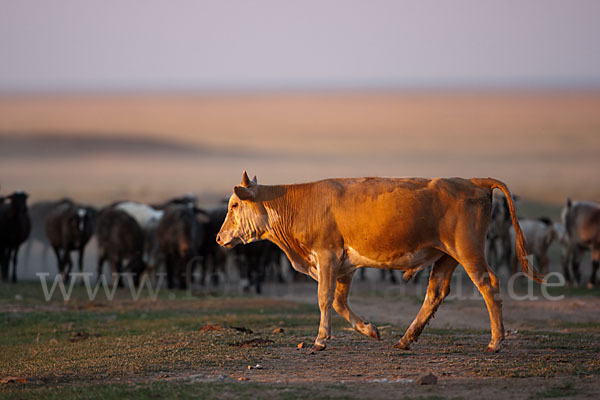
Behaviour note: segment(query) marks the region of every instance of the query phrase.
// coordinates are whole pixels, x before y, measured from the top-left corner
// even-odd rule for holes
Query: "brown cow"
[[[226,247],[266,239],[275,243],[285,252],[295,269],[309,275],[318,281],[318,300],[321,316],[318,334],[312,350],[323,350],[331,334],[331,306],[359,332],[379,340],[380,336],[376,327],[364,321],[349,308],[347,299],[353,275],[358,267],[385,268],[403,270],[410,274],[434,263],[425,300],[416,318],[395,347],[405,349],[416,339],[448,293],[452,274],[459,262],[463,266],[485,299],[491,322],[491,340],[486,350],[497,352],[504,335],[498,280],[487,264],[484,251],[486,234],[491,212],[492,189],[499,187],[509,200],[510,213],[517,235],[517,248],[522,269],[532,279],[541,281],[541,277],[528,266],[523,235],[517,221],[510,191],[502,182],[494,179],[468,179],[376,178],[330,179],[304,184],[268,186],[258,184],[255,177],[251,182],[244,171],[241,185],[235,187],[229,202],[228,213],[216,241]]]
[[[591,202],[580,201],[572,202],[571,199],[567,199],[567,205],[563,208],[561,216],[565,229],[567,245],[567,263],[570,255],[575,282],[575,284],[579,284],[580,275],[579,270],[579,266],[582,256],[589,250],[592,256],[592,272],[588,284],[588,288],[593,288],[596,284],[596,278],[597,272],[600,267],[600,204]],[[567,280],[571,279],[568,273],[568,268],[564,268]]]

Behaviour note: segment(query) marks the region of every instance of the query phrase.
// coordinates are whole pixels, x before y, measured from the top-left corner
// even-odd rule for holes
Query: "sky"
[[[218,90],[357,88],[567,87],[580,88],[600,88],[600,0],[455,0],[451,1],[317,0],[288,1],[282,0],[195,0],[0,0],[0,93],[27,91]]]

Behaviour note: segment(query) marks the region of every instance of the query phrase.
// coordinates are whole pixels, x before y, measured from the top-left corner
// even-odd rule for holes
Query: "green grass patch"
[[[27,389],[0,393],[0,399],[26,399],[36,400],[42,398],[49,400],[63,400],[70,399],[99,400],[117,398],[140,399],[156,398],[183,399],[234,398],[292,399],[312,398],[317,399],[338,399],[349,398],[349,388],[339,385],[329,388],[326,395],[320,389],[306,385],[294,386],[270,385],[246,382],[234,383],[206,382],[193,383],[187,382],[158,382],[149,384],[108,384],[85,386],[66,386],[60,387]]]
[[[550,387],[538,392],[530,398],[535,399],[558,398],[563,398],[569,396],[574,396],[580,392],[576,389],[573,380],[565,379],[561,384],[554,386]]]

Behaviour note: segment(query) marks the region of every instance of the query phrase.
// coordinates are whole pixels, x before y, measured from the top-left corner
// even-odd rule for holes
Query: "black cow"
[[[241,278],[245,280],[244,291],[253,286],[258,295],[262,292],[261,286],[265,279],[267,269],[274,264],[279,265],[281,252],[279,248],[271,242],[267,241],[257,241],[241,246],[237,246],[234,250],[236,256]]]
[[[380,269],[380,276],[381,280],[386,280],[386,276],[390,277],[389,278],[389,281],[394,284],[398,283],[398,281],[393,271],[393,270]],[[362,268],[359,272],[359,276],[361,281],[367,280],[366,279],[366,268]]]
[[[490,222],[486,237],[486,257],[490,265],[498,271],[500,267],[505,263],[510,271],[511,265],[510,259],[511,251],[510,228],[512,225],[509,208],[507,200],[504,196],[494,196],[492,200],[492,206]],[[517,196],[513,196],[514,201],[518,200]]]
[[[0,268],[2,280],[7,281],[9,276],[11,262],[13,266],[12,281],[15,284],[17,280],[17,275],[16,271],[18,262],[18,252],[21,245],[29,236],[31,228],[31,223],[28,215],[27,200],[28,194],[22,191],[17,191],[3,199],[0,205]]]
[[[60,204],[64,202],[73,202],[69,199],[62,199],[57,201],[39,201],[32,204],[28,207],[28,211],[31,222],[31,232],[25,247],[25,265],[28,265],[31,254],[31,249],[34,242],[39,242],[42,246],[41,260],[43,268],[46,269],[47,263],[47,253],[50,246],[46,231],[46,222],[48,218],[56,208]]]
[[[227,212],[227,205],[225,204],[204,212],[208,220],[206,224],[201,224],[204,228],[204,239],[199,249],[199,254],[202,259],[200,283],[204,284],[208,276],[212,277],[212,284],[218,284],[218,272],[224,273],[227,260],[227,251],[216,243],[216,237],[225,219]]]
[[[174,279],[178,278],[178,287],[185,290],[191,283],[193,263],[200,260],[197,257],[205,239],[206,229],[205,225],[209,219],[196,209],[187,205],[179,204],[172,204],[164,208],[164,213],[156,230],[158,245],[164,257],[167,273],[167,284],[170,289],[175,286]]]
[[[157,210],[164,210],[168,207],[174,205],[179,205],[186,206],[193,209],[196,208],[198,200],[196,196],[189,194],[181,196],[172,198],[162,203],[150,204],[151,207]]]
[[[133,275],[134,285],[138,286],[140,281],[141,275],[146,268],[143,258],[144,246],[144,232],[135,219],[122,210],[115,209],[111,207],[105,207],[98,215],[96,225],[96,232],[98,244],[98,278],[99,280],[103,272],[103,266],[106,261],[110,263],[111,272],[117,276],[119,286],[123,286],[120,276],[121,273],[127,271]]]
[[[85,248],[94,232],[94,226],[97,212],[94,208],[76,204],[69,200],[63,200],[56,203],[54,208],[48,216],[46,220],[45,229],[48,240],[53,249],[57,259],[57,264],[59,272],[63,277],[63,279],[69,279],[73,265],[71,256],[71,252],[78,251],[78,264],[79,272],[83,272],[83,263]]]

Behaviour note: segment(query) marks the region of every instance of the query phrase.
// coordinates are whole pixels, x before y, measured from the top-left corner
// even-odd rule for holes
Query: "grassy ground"
[[[273,298],[241,297],[190,297],[184,292],[162,290],[155,301],[145,294],[135,302],[127,289],[118,290],[112,302],[101,296],[90,302],[83,287],[76,287],[71,300],[65,303],[57,294],[47,302],[38,284],[0,286],[0,379],[8,377],[25,378],[25,382],[0,383],[0,398],[109,398],[126,396],[132,398],[248,398],[362,398],[467,398],[484,393],[492,397],[510,394],[516,398],[559,398],[599,394],[597,384],[600,372],[600,322],[572,323],[556,321],[541,329],[521,330],[508,336],[502,351],[497,354],[482,353],[489,338],[489,330],[426,328],[418,343],[409,351],[396,351],[391,347],[406,327],[389,325],[385,320],[378,321],[384,342],[375,342],[351,330],[346,321],[337,316],[333,318],[334,337],[326,351],[311,355],[296,346],[301,342],[311,345],[318,326],[319,315],[316,306]],[[412,383],[419,375],[431,371],[439,378],[438,385],[420,386]],[[263,339],[262,343],[241,345],[251,339]],[[583,302],[596,296],[579,296]],[[566,295],[578,296],[567,290]],[[273,332],[282,327],[283,333]]]

